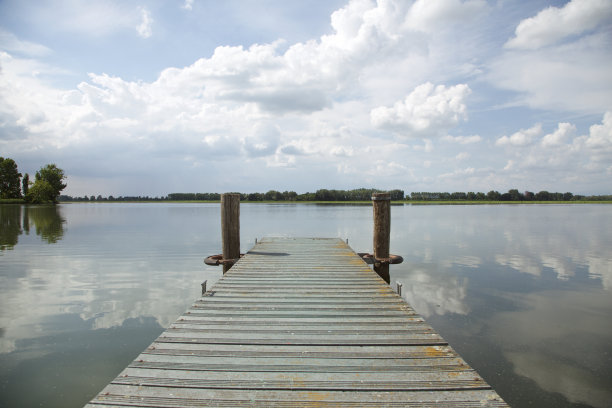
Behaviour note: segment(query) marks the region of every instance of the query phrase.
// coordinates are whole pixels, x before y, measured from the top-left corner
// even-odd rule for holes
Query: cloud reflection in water
[[[527,294],[514,294],[513,298],[518,310],[499,313],[489,321],[489,326],[498,340],[505,356],[512,364],[516,373],[530,378],[546,391],[563,394],[570,401],[576,403],[586,403],[596,407],[606,408],[612,399],[612,390],[610,380],[612,376],[612,364],[609,347],[612,336],[612,325],[600,323],[607,318],[612,302],[606,293],[595,293],[585,294],[567,291],[547,291]]]
[[[428,317],[434,314],[443,315],[447,313],[468,314],[469,308],[465,303],[466,289],[469,280],[455,277],[447,277],[441,281],[436,274],[432,274],[428,267],[422,265],[413,269],[410,274],[403,279],[402,295],[419,314]]]
[[[405,263],[392,268],[392,279],[402,281],[404,296],[417,312],[425,316],[468,360],[495,387],[506,392],[505,399],[520,406],[526,403],[555,407],[581,403],[596,407],[608,407],[612,397],[612,355],[610,351],[612,327],[609,323],[612,312],[612,262],[610,248],[612,244],[609,206],[559,206],[411,207],[396,216],[392,223],[396,237],[404,246],[394,250],[405,257]],[[524,384],[523,376],[538,384],[531,395],[527,389],[520,389],[525,395],[517,394],[516,382]]]

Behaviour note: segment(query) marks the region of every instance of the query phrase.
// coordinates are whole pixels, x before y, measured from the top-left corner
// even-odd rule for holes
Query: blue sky
[[[25,1],[0,0],[0,156],[15,158],[22,173],[33,173],[44,164],[55,163],[68,174],[67,195],[163,195],[173,192],[203,192],[289,190],[304,192],[324,188],[398,188],[410,191],[546,190],[590,194],[612,193],[612,2],[605,0],[536,1],[432,0],[272,1],[85,1],[71,0]]]

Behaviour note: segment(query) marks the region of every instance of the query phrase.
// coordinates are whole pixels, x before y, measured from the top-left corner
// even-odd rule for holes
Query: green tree
[[[488,192],[486,196],[488,200],[493,201],[498,201],[501,199],[501,195],[499,192],[492,190]]]
[[[524,197],[518,190],[519,189],[510,189],[508,192],[511,201],[521,201],[525,198]]]
[[[34,183],[29,189],[25,200],[29,203],[40,204],[51,203],[55,203],[57,198],[55,190],[51,184],[45,180],[37,179]]]
[[[296,201],[297,197],[297,193],[294,191],[284,191],[282,194],[283,200],[288,201]]]
[[[59,168],[54,164],[49,164],[40,169],[36,174],[36,180],[35,185],[39,181],[44,181],[48,183],[51,187],[53,191],[53,197],[52,202],[56,203],[61,192],[67,185],[62,182],[66,177],[63,170]]]
[[[262,201],[264,195],[260,193],[249,193],[247,196],[247,200],[250,201]]]
[[[18,172],[17,165],[13,159],[0,157],[0,198],[10,199],[11,198],[21,198],[21,191],[20,182],[21,174]]]
[[[30,174],[26,173],[25,174],[23,177],[22,184],[22,188],[23,196],[26,197],[29,189],[29,175]]]
[[[405,195],[404,191],[399,189],[395,189],[389,191],[391,198],[391,200],[403,200]]]
[[[270,190],[264,194],[264,199],[267,201],[281,201],[282,199],[282,193],[278,192],[280,191],[272,190]]]
[[[320,201],[331,201],[333,200],[333,196],[331,191],[327,189],[320,189],[315,192],[315,200]]]

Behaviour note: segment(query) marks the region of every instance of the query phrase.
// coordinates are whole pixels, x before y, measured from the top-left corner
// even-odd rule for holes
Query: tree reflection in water
[[[9,250],[18,244],[19,236],[23,234],[29,235],[30,231],[30,227],[34,227],[36,235],[40,236],[43,241],[50,244],[56,243],[61,240],[64,234],[64,225],[67,221],[61,214],[60,207],[50,205],[36,206],[8,205],[0,205],[0,251]]]
[[[5,251],[3,250],[12,249],[18,242],[18,238],[23,232],[21,225],[20,214],[21,216],[21,206],[8,204],[10,205],[0,205],[0,250]]]

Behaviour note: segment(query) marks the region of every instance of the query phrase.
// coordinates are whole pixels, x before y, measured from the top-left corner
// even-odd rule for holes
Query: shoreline
[[[612,204],[612,200],[604,200],[600,201],[592,200],[560,201],[492,201],[486,200],[482,201],[474,200],[442,200],[438,201],[434,200],[429,201],[403,200],[401,201],[391,201],[391,205],[497,205],[552,205]],[[162,203],[185,204],[217,204],[221,201],[207,200],[140,200],[110,201],[107,200],[103,201],[61,201],[56,204],[102,204],[131,203],[146,203],[151,204]],[[241,204],[267,204],[290,205],[371,205],[372,201],[241,201]],[[7,200],[1,199],[0,205],[56,205],[54,204],[29,204],[20,199],[11,199]]]

